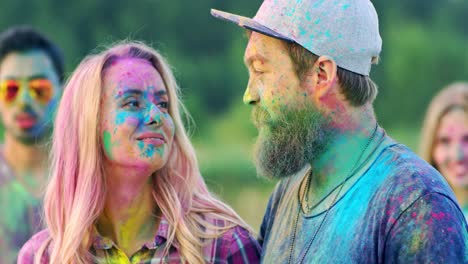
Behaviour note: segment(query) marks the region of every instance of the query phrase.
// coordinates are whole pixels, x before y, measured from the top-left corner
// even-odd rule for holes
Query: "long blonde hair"
[[[455,108],[463,109],[468,114],[468,83],[464,82],[458,82],[449,85],[439,92],[433,99],[428,107],[421,132],[419,151],[420,156],[433,166],[437,167],[433,159],[433,152],[435,141],[435,139],[440,122],[443,116]]]
[[[47,248],[50,252],[50,262],[67,264],[74,263],[88,263],[95,260],[89,251],[92,241],[92,230],[98,216],[102,213],[106,196],[105,175],[103,168],[103,151],[102,140],[98,134],[100,108],[105,70],[116,60],[123,58],[140,58],[148,61],[158,70],[167,88],[169,99],[169,112],[175,124],[175,134],[168,162],[162,169],[154,173],[152,177],[154,185],[153,198],[170,225],[168,239],[163,253],[168,255],[169,247],[176,240],[179,244],[181,258],[189,263],[204,263],[202,252],[204,239],[216,237],[229,228],[239,225],[251,231],[248,226],[230,207],[213,197],[209,192],[200,173],[194,150],[185,131],[180,112],[185,110],[178,97],[179,89],[170,67],[165,60],[158,52],[139,42],[122,42],[98,54],[87,56],[76,69],[66,84],[62,100],[58,109],[53,137],[52,158],[52,173],[46,192],[44,204],[45,217],[50,236],[49,240],[44,243],[36,256],[37,262]],[[210,219],[226,220],[226,226],[221,228],[214,225]]]

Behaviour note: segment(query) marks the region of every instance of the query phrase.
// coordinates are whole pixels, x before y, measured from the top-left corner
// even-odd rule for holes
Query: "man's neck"
[[[98,219],[97,228],[101,235],[111,238],[126,255],[130,256],[136,251],[145,243],[153,239],[159,223],[159,210],[153,197],[153,190],[151,180],[140,175],[130,175],[129,170],[122,170],[118,169],[107,175],[107,196],[104,211]]]
[[[16,177],[22,178],[27,177],[33,177],[35,181],[42,182],[46,178],[47,170],[48,153],[46,145],[37,144],[27,145],[17,141],[14,137],[7,133],[5,133],[5,139],[3,147],[3,155],[8,165],[13,171]]]
[[[309,184],[309,201],[314,204],[352,175],[359,166],[371,153],[374,147],[376,130],[376,121],[372,108],[354,113],[349,115],[345,118],[334,122],[332,128],[334,132],[331,142],[328,143],[325,152],[312,162],[312,175]]]

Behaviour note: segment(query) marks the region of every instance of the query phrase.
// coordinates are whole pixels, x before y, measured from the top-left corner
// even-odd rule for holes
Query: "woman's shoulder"
[[[254,237],[253,233],[246,228],[242,226],[238,225],[235,225],[227,230],[223,235],[223,239],[231,241],[232,243],[236,243],[236,239],[237,241],[246,242],[250,242],[251,240],[256,242],[256,240]]]
[[[27,241],[19,252],[17,264],[30,264],[34,263],[34,259],[36,254],[43,244],[50,238],[49,233],[47,230],[43,230],[39,232],[38,232]],[[43,263],[47,263],[47,260],[45,255],[41,260],[41,264]]]

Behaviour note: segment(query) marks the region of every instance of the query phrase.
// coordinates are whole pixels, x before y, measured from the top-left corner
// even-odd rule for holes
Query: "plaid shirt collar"
[[[146,247],[148,249],[155,249],[159,247],[164,244],[167,240],[168,235],[170,226],[165,216],[162,214],[158,230],[153,240],[147,242],[142,245],[142,247]],[[110,238],[100,235],[95,226],[94,228],[94,237],[93,248],[97,250],[107,250],[113,248],[111,247],[116,247],[115,243]],[[171,246],[175,247],[178,251],[179,246],[178,242],[174,240]]]

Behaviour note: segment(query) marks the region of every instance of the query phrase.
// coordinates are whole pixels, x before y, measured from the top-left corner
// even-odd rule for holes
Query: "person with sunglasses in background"
[[[41,229],[39,211],[41,207],[41,192],[46,180],[48,171],[48,143],[52,130],[54,113],[62,92],[62,82],[64,78],[64,62],[61,50],[45,36],[28,26],[13,26],[0,34],[0,115],[3,126],[4,136],[4,141],[0,148],[0,264],[15,262],[19,250],[22,246],[32,235]]]

